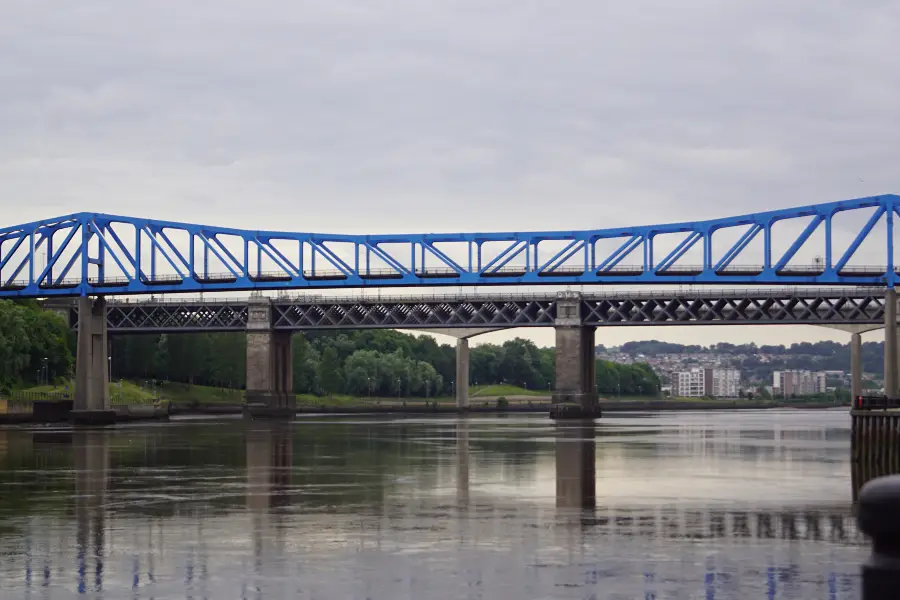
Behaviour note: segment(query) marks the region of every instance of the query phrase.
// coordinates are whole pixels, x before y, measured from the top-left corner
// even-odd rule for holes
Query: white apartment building
[[[740,371],[736,369],[711,369],[712,373],[712,391],[711,396],[717,398],[735,398],[739,397],[740,387],[741,382]]]
[[[699,397],[734,398],[739,396],[740,386],[740,370],[735,369],[694,368],[688,371],[676,372],[673,377],[673,391],[675,396],[682,397]]]
[[[825,393],[826,389],[826,374],[824,371],[816,372],[801,370],[792,370],[788,371],[775,371],[773,374],[773,381],[774,395],[785,397],[811,395],[819,393]]]
[[[694,368],[688,371],[683,371],[675,373],[673,379],[674,395],[678,397],[702,397],[706,395],[706,380],[705,373],[707,369]]]

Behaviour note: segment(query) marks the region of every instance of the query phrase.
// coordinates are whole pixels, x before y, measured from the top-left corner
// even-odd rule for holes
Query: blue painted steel
[[[39,297],[73,295],[146,294],[179,292],[458,285],[713,284],[788,284],[895,285],[893,219],[900,214],[900,195],[884,195],[705,221],[582,231],[383,235],[351,235],[244,230],[92,213],[81,213],[0,229],[0,297]],[[835,248],[832,220],[839,213],[864,210],[873,213],[847,247]],[[879,266],[847,266],[881,221],[885,223]],[[815,265],[795,266],[791,260],[818,229],[824,228],[824,260]],[[736,227],[742,235],[720,255],[715,252],[713,235]],[[774,224],[795,219],[809,220],[800,235],[772,234]],[[675,248],[656,259],[653,243],[660,235],[683,235]],[[687,252],[702,247],[702,259],[686,265]],[[622,242],[611,252],[597,248],[602,241]],[[779,236],[776,246],[788,246],[783,254],[773,257],[773,235]],[[762,233],[762,252],[748,249]]]

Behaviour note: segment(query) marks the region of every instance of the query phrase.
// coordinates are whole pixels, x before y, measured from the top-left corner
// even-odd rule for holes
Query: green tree
[[[307,393],[316,394],[321,387],[319,376],[320,355],[302,334],[292,336],[293,354],[293,376],[294,392],[299,393]]]
[[[323,351],[319,365],[319,378],[323,391],[330,396],[343,390],[343,375],[338,353],[334,346],[329,346]]]

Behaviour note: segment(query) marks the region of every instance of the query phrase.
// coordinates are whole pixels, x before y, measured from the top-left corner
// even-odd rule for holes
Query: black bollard
[[[858,518],[859,528],[872,539],[872,554],[862,567],[862,600],[888,600],[897,598],[900,593],[900,474],[874,479],[864,485],[859,495]]]

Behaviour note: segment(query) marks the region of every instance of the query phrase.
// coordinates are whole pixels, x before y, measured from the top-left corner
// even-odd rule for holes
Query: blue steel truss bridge
[[[108,333],[179,331],[247,331],[247,403],[268,416],[291,417],[294,411],[290,332],[309,329],[388,328],[453,331],[457,341],[457,407],[468,408],[468,337],[481,332],[512,327],[553,327],[556,335],[556,373],[551,417],[593,418],[599,415],[595,382],[594,336],[597,327],[636,325],[758,324],[813,324],[844,327],[851,333],[851,366],[854,395],[861,389],[861,331],[885,325],[885,389],[898,390],[896,264],[894,253],[894,221],[900,213],[900,195],[884,195],[693,222],[571,231],[346,235],[338,234],[249,230],[84,212],[0,229],[0,298],[79,297],[74,306],[61,306],[79,332],[73,421],[98,424],[115,418],[108,401]],[[593,285],[780,286],[777,290],[744,290],[699,292],[569,293],[524,295],[399,297],[393,299],[284,297],[286,290],[457,287],[547,285],[588,288]],[[254,291],[249,300],[132,300],[133,296]],[[261,293],[278,292],[274,301]]]
[[[894,287],[898,266],[894,258],[894,221],[900,212],[900,195],[884,195],[693,222],[573,231],[395,234],[356,235],[248,230],[85,212],[0,229],[0,297],[143,295],[162,293],[340,288],[526,285],[658,284],[777,285],[856,285]]]
[[[842,324],[875,325],[884,322],[885,288],[860,288],[730,289],[690,291],[657,291],[581,294],[566,292],[543,294],[425,295],[416,297],[356,298],[289,297],[241,299],[207,299],[178,297],[164,300],[110,301],[106,309],[107,328],[111,333],[231,331],[247,331],[251,304],[263,302],[270,304],[270,327],[275,330],[351,329],[387,328],[437,330],[442,329],[495,329],[521,327],[554,327],[557,320],[557,306],[560,300],[579,302],[581,325],[594,327],[652,325],[720,325],[791,324],[829,325]],[[49,305],[64,311],[73,327],[77,327],[78,317],[77,303],[57,300]]]

